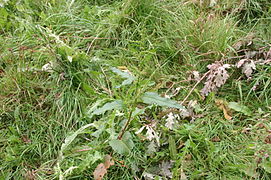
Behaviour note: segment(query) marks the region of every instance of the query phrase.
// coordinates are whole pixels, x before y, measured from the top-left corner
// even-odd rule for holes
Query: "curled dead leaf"
[[[265,141],[266,144],[271,144],[271,134],[267,136],[264,141]]]
[[[23,142],[27,144],[32,142],[31,141],[28,137],[29,136],[23,135],[22,138],[21,138]]]
[[[94,175],[94,179],[97,180],[102,180],[102,179],[107,172],[107,168],[105,167],[104,163],[100,163],[96,168],[93,174]]]
[[[107,169],[111,166],[114,165],[114,161],[113,161],[111,156],[110,155],[106,155],[105,158],[105,163],[104,164],[106,169]]]
[[[199,72],[197,71],[192,71],[192,73],[194,77],[194,78],[198,83],[200,81],[201,77]]]
[[[216,62],[212,64],[210,64],[207,66],[209,70],[206,79],[206,81],[202,90],[201,89],[201,94],[205,96],[206,96],[211,92],[215,91],[220,87],[224,85],[229,77],[227,70],[232,66],[228,64],[221,64],[220,62]]]
[[[4,76],[5,71],[2,69],[0,69],[0,77]]]
[[[217,136],[214,137],[210,140],[213,142],[220,142],[222,140]]]
[[[184,147],[185,145],[185,144],[181,139],[179,145],[177,148],[178,149],[180,149]]]
[[[125,66],[118,66],[118,70],[119,69],[123,71],[127,70],[129,69]]]
[[[122,71],[130,74],[131,76],[132,74],[130,70],[129,72],[129,69],[125,66],[118,66],[118,69]]]
[[[36,178],[36,171],[34,170],[28,170],[25,175],[26,180],[35,180]]]
[[[107,169],[111,167],[110,166],[114,165],[114,161],[113,161],[111,156],[110,155],[106,155],[104,159],[104,163],[100,163],[96,168],[93,173],[94,179],[95,180],[102,180],[102,179],[107,172]]]
[[[222,100],[215,100],[215,104],[219,107],[218,108],[222,110],[224,115],[225,119],[230,120],[232,119],[232,116],[230,115],[230,111],[228,107],[227,106],[226,102],[225,102]]]

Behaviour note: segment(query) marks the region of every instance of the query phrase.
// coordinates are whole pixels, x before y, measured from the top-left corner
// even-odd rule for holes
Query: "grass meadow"
[[[271,4],[270,0],[101,0],[0,0],[0,179],[7,180],[71,179],[120,180],[158,180],[169,179],[184,180],[188,179],[229,180],[271,180]]]

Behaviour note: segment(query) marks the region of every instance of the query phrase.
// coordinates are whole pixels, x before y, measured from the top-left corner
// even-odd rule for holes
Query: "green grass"
[[[230,77],[222,87],[205,97],[200,94],[204,80],[193,88],[196,83],[193,79],[192,72],[197,71],[203,75],[208,70],[207,65],[223,60],[223,63],[236,64],[245,53],[264,49],[251,59],[260,60],[270,48],[271,3],[267,0],[255,0],[237,1],[222,0],[211,6],[206,0],[202,5],[200,1],[154,0],[92,0],[66,1],[62,0],[40,1],[22,0],[24,1],[8,0],[0,9],[0,175],[0,179],[92,179],[94,170],[107,154],[111,155],[115,163],[109,170],[103,179],[147,179],[146,174],[152,175],[156,179],[170,179],[161,173],[161,166],[166,162],[172,162],[172,179],[199,179],[271,179],[270,153],[271,73],[270,64],[259,64],[249,80],[237,67],[229,70]],[[170,113],[181,114],[177,109],[171,108],[176,101],[191,110],[189,117],[180,117],[172,130],[166,127],[166,115]],[[225,119],[223,112],[216,102],[220,99],[224,101],[226,107],[228,102],[237,102],[250,110],[249,116],[242,111],[231,111],[232,120]],[[171,101],[155,96],[156,105],[146,99],[146,92],[156,92],[160,95],[172,95]],[[159,139],[148,140],[146,132],[149,126],[158,134]],[[41,69],[48,63],[52,63],[52,70],[47,72]],[[146,127],[141,133],[136,133],[141,127]],[[242,41],[240,49],[233,48]],[[197,102],[191,107],[191,101]],[[122,135],[122,140],[116,140]],[[113,142],[118,143],[115,147]]]

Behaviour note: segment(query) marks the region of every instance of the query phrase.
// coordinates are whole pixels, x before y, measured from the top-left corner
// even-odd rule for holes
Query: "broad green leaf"
[[[132,84],[132,83],[136,78],[132,75],[127,72],[124,72],[114,67],[110,69],[112,70],[112,71],[120,76],[125,79],[122,83],[121,86],[116,87],[119,88],[119,87],[127,85]]]
[[[134,146],[135,146],[133,140],[132,141],[132,136],[130,132],[126,131],[128,132],[125,132],[121,140],[115,139],[110,141],[109,143],[111,147],[112,147],[114,151],[122,155],[124,155],[130,153]]]
[[[146,109],[142,109],[136,108],[132,113],[132,117],[136,117],[136,116],[144,114],[145,110]]]
[[[114,139],[116,140],[111,140],[109,143],[109,144],[115,152],[116,152],[122,155],[128,154],[132,151],[131,150],[126,143],[125,143],[121,140],[120,140]]]
[[[128,146],[130,150],[132,150],[134,146],[134,142],[133,142],[131,133],[127,131],[128,132],[125,132],[122,138],[122,141]]]
[[[122,101],[121,100],[117,100],[112,102],[107,103],[103,106],[102,107],[95,110],[95,112],[94,110],[92,114],[96,115],[100,115],[106,112],[106,111],[115,110],[121,110],[123,107],[124,106]]]
[[[98,107],[105,103],[106,101],[107,103],[107,99],[99,99],[101,100],[97,100],[93,105],[92,103],[91,107],[88,107],[88,109],[87,113],[91,116],[94,111],[98,109]]]
[[[91,134],[91,135],[97,138],[99,138],[101,134],[105,131],[106,127],[104,123],[101,123],[100,126],[94,128],[98,129],[94,132],[92,133]]]
[[[245,115],[250,116],[252,113],[250,109],[246,106],[239,103],[234,102],[230,102],[229,104],[228,102],[228,107],[238,112],[240,112],[244,114]]]
[[[165,98],[162,97],[157,94],[159,93],[151,92],[147,92],[143,95],[142,99],[144,103],[149,104],[154,104],[160,106],[168,107],[171,108],[184,109],[184,107],[178,103],[176,101]]]

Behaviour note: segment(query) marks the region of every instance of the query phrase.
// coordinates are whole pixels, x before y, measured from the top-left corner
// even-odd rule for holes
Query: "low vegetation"
[[[271,179],[271,65],[271,2],[267,0],[212,0],[208,1],[194,0],[52,0],[0,0],[0,175],[0,179],[148,179]]]

